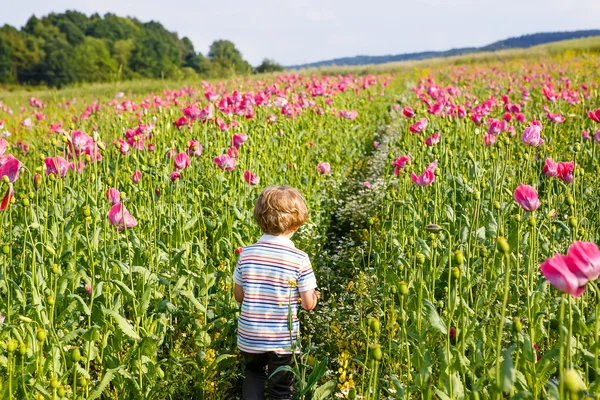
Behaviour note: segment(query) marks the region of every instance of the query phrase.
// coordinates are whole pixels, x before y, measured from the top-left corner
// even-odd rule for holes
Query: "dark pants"
[[[245,370],[245,376],[243,384],[243,400],[259,400],[264,399],[265,382],[280,366],[293,366],[293,357],[291,354],[287,355],[279,355],[273,352],[255,354],[251,353],[241,352],[244,358]],[[281,371],[268,380],[268,392],[270,400],[292,400],[294,375],[290,372]]]

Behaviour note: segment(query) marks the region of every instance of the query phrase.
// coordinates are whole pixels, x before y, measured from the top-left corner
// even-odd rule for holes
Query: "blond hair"
[[[288,233],[298,228],[305,223],[308,217],[308,209],[300,191],[289,186],[269,186],[263,190],[256,203],[254,209],[254,218],[264,234],[279,235]]]

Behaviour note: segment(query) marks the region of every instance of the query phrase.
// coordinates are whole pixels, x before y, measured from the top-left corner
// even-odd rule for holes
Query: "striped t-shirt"
[[[299,335],[299,322],[297,315],[300,293],[317,287],[316,280],[307,254],[295,248],[292,241],[282,236],[263,235],[258,242],[244,248],[239,258],[233,277],[234,282],[243,287],[244,294],[238,326],[238,349],[248,353],[274,352],[280,354],[291,354],[292,341],[296,342]],[[292,332],[288,327],[289,310],[291,314]]]

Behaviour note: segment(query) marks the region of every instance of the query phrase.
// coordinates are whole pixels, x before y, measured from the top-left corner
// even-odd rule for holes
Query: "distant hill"
[[[600,30],[579,30],[581,31],[563,32],[556,32],[538,33],[513,37],[490,44],[482,47],[473,47],[457,48],[444,51],[428,51],[395,55],[373,56],[361,55],[316,62],[307,64],[288,66],[287,69],[300,69],[336,65],[340,66],[345,65],[351,66],[373,64],[378,64],[410,60],[420,60],[438,57],[446,57],[464,54],[516,48],[527,48],[538,45],[572,39],[583,38],[594,36],[600,36]]]

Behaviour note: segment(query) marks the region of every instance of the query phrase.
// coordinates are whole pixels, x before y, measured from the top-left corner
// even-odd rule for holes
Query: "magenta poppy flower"
[[[414,172],[411,175],[411,180],[419,186],[427,186],[435,181],[435,170],[437,166],[437,159],[435,161],[428,165],[424,172],[420,175],[417,176]]]
[[[428,122],[427,118],[422,118],[414,124],[409,127],[410,132],[414,133],[418,133],[423,132],[426,128],[428,124]]]
[[[599,108],[594,111],[589,111],[588,114],[589,118],[598,123],[600,123],[600,108]]]
[[[236,162],[235,158],[225,154],[222,154],[214,158],[214,162],[220,169],[224,170],[231,171],[235,168]]]
[[[115,205],[120,203],[120,193],[117,189],[113,188],[111,188],[106,191],[105,196],[108,199],[111,206]]]
[[[141,181],[142,175],[141,171],[137,170],[132,175],[132,181],[134,184],[138,184]]]
[[[515,116],[515,120],[520,123],[525,123],[526,121],[526,116],[524,114],[520,113],[516,113]]]
[[[119,139],[114,142],[114,144],[119,147],[119,152],[124,155],[128,153],[130,149],[130,145],[124,140],[123,139]]]
[[[244,173],[244,178],[245,182],[252,186],[253,186],[259,183],[260,179],[254,174],[251,171],[247,170]]]
[[[237,149],[239,149],[243,143],[245,143],[248,139],[248,135],[244,134],[234,134],[231,142],[233,147],[234,147]]]
[[[9,184],[8,188],[1,202],[0,203],[0,211],[4,211],[7,208],[11,201],[14,196],[14,192],[13,185]]]
[[[491,117],[488,121],[488,134],[495,135],[497,135],[501,133],[505,130],[506,130],[507,125],[506,121],[500,121],[496,119],[492,118]]]
[[[424,142],[428,147],[430,147],[440,142],[440,132],[438,132],[427,138]]]
[[[124,205],[117,203],[111,207],[108,213],[108,219],[110,223],[114,226],[120,231],[126,228],[131,228],[136,226],[137,222],[133,216],[128,212]]]
[[[514,199],[525,211],[532,212],[538,209],[540,202],[536,190],[532,186],[521,184],[515,189],[514,195]]]
[[[53,158],[49,157],[44,160],[46,167],[46,175],[54,174],[63,178],[65,177],[67,172],[69,168],[69,163],[63,157],[57,156]]]
[[[320,164],[319,162],[316,168],[317,171],[322,174],[325,175],[329,174],[331,170],[331,167],[329,163],[327,162],[321,162]]]
[[[193,120],[197,119],[200,115],[200,109],[197,104],[192,104],[182,109],[184,115],[189,118]]]
[[[559,176],[558,167],[558,163],[554,162],[551,158],[546,158],[544,167],[543,168],[543,173],[547,176],[551,177],[555,177]]]
[[[235,147],[231,147],[227,149],[227,154],[230,156],[228,157],[236,158],[240,155],[239,154],[238,150]]]
[[[18,179],[19,175],[19,171],[21,164],[19,160],[15,158],[11,154],[1,158],[5,159],[0,162],[0,183],[6,176],[10,184],[14,183]]]
[[[187,151],[189,156],[193,156],[197,157],[201,155],[203,150],[203,149],[199,141],[191,140],[187,143],[189,144],[188,151]]]
[[[79,173],[83,172],[83,171],[85,168],[85,160],[81,160],[78,162],[73,162],[69,163],[69,169],[74,172]]]
[[[174,171],[170,174],[170,178],[172,182],[174,182],[180,178],[181,178],[181,176],[180,172],[176,171]]]
[[[581,135],[582,139],[589,140],[591,139],[591,137],[588,131],[587,130],[583,130]]]
[[[524,144],[537,147],[545,142],[541,137],[541,128],[538,124],[533,124],[524,130],[523,135],[522,133],[521,139]]]
[[[471,119],[477,126],[481,125],[483,117],[483,115],[478,113],[475,113],[471,115]]]
[[[393,165],[399,167],[403,169],[408,163],[409,165],[411,161],[411,157],[408,155],[404,155],[402,156],[401,156],[393,162]]]
[[[174,168],[177,170],[182,170],[186,168],[190,165],[190,160],[188,156],[185,152],[181,152],[174,157]]]
[[[176,127],[180,128],[180,127],[189,125],[190,123],[186,117],[184,116],[183,116],[173,123]]]
[[[573,179],[573,173],[575,164],[574,161],[570,161],[572,162],[559,162],[557,168],[558,175],[560,179],[564,181],[566,183],[571,183]]]
[[[155,150],[155,145],[153,143],[149,143],[147,147],[148,151],[150,152],[154,152]]]
[[[414,110],[410,107],[408,106],[403,109],[403,115],[407,118],[413,118],[415,114]]]

